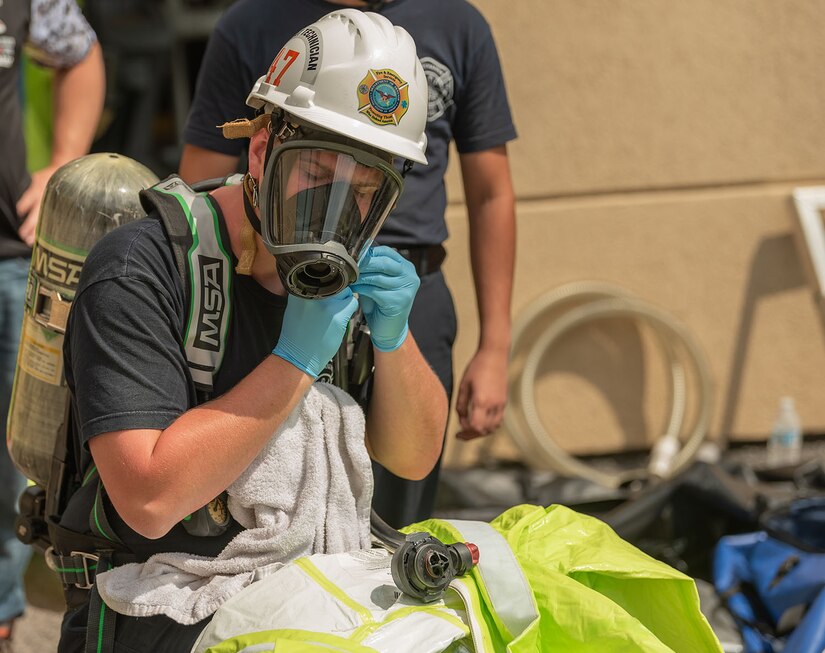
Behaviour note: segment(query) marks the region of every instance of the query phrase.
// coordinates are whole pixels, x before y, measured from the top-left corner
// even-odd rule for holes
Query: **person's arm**
[[[210,501],[240,476],[310,387],[314,379],[283,359],[274,355],[268,357],[235,387],[220,397],[187,411],[164,430],[134,429],[102,434],[90,439],[90,450],[108,494],[117,512],[132,529],[148,538],[160,538],[182,519]]]
[[[105,78],[103,60],[100,46],[95,40],[84,58],[74,65],[56,70],[53,81],[53,136],[51,157],[48,165],[32,174],[32,182],[17,202],[17,211],[20,216],[26,216],[18,231],[20,237],[28,246],[33,244],[42,196],[49,179],[57,168],[89,151],[102,112],[105,89]]]
[[[338,348],[357,302],[349,290],[319,301],[289,297],[277,344],[270,355],[230,390],[205,404],[189,408],[185,359],[179,345],[179,322],[174,297],[156,285],[129,278],[97,281],[82,289],[74,301],[68,331],[70,368],[81,436],[88,441],[91,454],[115,510],[132,529],[148,538],[160,538],[179,521],[213,499],[235,481],[289,415]],[[149,258],[130,262],[136,272],[157,262]]]
[[[413,265],[394,250],[384,245],[371,248],[360,264],[359,278],[350,288],[359,295],[359,302],[368,325],[375,355],[374,384],[367,413],[366,442],[371,458],[398,476],[418,481],[431,471],[440,455],[449,407],[444,388],[423,357],[409,332],[408,316],[420,282]]]
[[[73,66],[55,71],[53,82],[53,91],[54,105],[52,154],[49,167],[57,167],[88,152],[93,140],[103,108],[105,91],[105,73],[101,47],[98,42],[94,42],[85,58]]]
[[[367,416],[367,447],[371,457],[397,476],[413,480],[421,480],[432,470],[440,455],[449,407],[444,389],[437,377],[422,356],[412,336],[408,334],[401,346],[393,352],[375,351],[374,385]]]
[[[184,144],[180,164],[179,176],[189,184],[199,181],[216,178],[221,178],[236,172],[238,165],[238,156],[230,155],[189,144]]]
[[[190,184],[202,180],[225,177],[238,171],[239,157],[244,148],[239,140],[228,140],[223,138],[219,125],[237,118],[252,116],[252,111],[245,103],[249,90],[256,78],[241,58],[241,47],[237,42],[239,31],[230,11],[220,19],[210,38],[199,69],[196,87],[183,135],[183,148],[178,173],[183,180]]]
[[[506,149],[504,145],[487,150],[459,155],[460,159],[470,228],[470,250],[480,327],[478,347],[463,375],[458,392],[456,406],[461,428],[456,437],[467,440],[489,434],[500,425],[506,403],[507,375],[511,329],[510,311],[515,251],[515,202]]]

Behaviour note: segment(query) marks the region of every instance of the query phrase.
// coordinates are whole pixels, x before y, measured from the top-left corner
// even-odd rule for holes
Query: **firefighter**
[[[220,495],[251,462],[335,356],[355,309],[363,311],[374,353],[374,372],[364,440],[370,457],[403,478],[426,477],[439,458],[448,409],[446,393],[409,333],[407,319],[419,282],[413,265],[390,248],[370,246],[401,192],[404,179],[393,163],[425,164],[427,84],[410,35],[380,16],[346,8],[323,17],[290,39],[252,89],[247,103],[259,110],[257,118],[227,125],[229,136],[249,136],[248,173],[242,183],[223,186],[209,193],[194,193],[178,178],[169,178],[145,197],[182,214],[205,210],[214,216],[215,234],[233,267],[222,269],[220,257],[200,256],[193,266],[203,280],[195,298],[183,282],[166,229],[155,214],[116,229],[101,240],[87,257],[68,323],[64,353],[74,421],[74,448],[89,479],[100,477],[96,492],[89,481],[72,497],[60,523],[70,531],[87,530],[115,551],[107,560],[144,560],[154,553],[176,551],[214,557],[242,529],[236,522],[217,534],[192,535],[184,520]],[[59,651],[82,650],[88,624],[103,647],[132,651],[188,651],[204,623],[185,627],[163,616],[144,618],[117,616],[112,628],[105,625],[108,611],[80,581],[71,593]],[[197,376],[203,371],[184,350],[190,337],[205,351],[224,337],[222,361],[212,376],[212,399],[199,404]],[[231,304],[221,324],[208,315],[218,293],[231,286]]]

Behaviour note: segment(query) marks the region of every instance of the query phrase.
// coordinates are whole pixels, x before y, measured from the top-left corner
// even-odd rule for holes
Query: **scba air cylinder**
[[[109,153],[86,155],[66,164],[53,173],[44,193],[28,279],[26,302],[7,429],[8,446],[14,463],[28,478],[45,487],[48,481],[56,439],[64,431],[69,401],[63,370],[62,349],[66,322],[85,258],[94,243],[117,226],[145,216],[139,200],[138,191],[158,183],[158,179],[148,168],[125,156]]]

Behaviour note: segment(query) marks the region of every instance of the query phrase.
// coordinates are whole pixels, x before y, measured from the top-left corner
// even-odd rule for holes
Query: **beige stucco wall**
[[[686,326],[707,353],[715,388],[711,433],[739,439],[764,439],[781,395],[794,395],[806,432],[825,433],[825,337],[792,235],[795,216],[790,196],[793,187],[825,182],[825,92],[821,62],[825,60],[825,4],[816,1],[779,3],[768,0],[692,0],[688,2],[641,0],[516,0],[473,0],[490,23],[497,40],[520,139],[510,145],[511,164],[518,200],[518,249],[513,314],[516,319],[533,299],[565,282],[596,278],[617,284],[670,313]],[[570,335],[552,355],[536,395],[546,424],[570,451],[614,451],[650,442],[657,432],[665,399],[650,348],[640,347],[638,330],[618,321]],[[460,179],[455,165],[449,175],[451,237],[446,268],[458,305],[460,332],[454,357],[459,376],[473,352],[477,334]],[[478,461],[479,445],[449,444],[448,465]],[[519,456],[504,429],[494,439],[492,451],[499,456]]]

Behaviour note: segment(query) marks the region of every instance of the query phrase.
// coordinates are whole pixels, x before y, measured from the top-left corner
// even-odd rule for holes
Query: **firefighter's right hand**
[[[337,351],[344,337],[349,320],[358,306],[358,302],[349,287],[334,296],[322,299],[305,299],[290,294],[279,339],[272,353],[282,358],[316,379]]]

